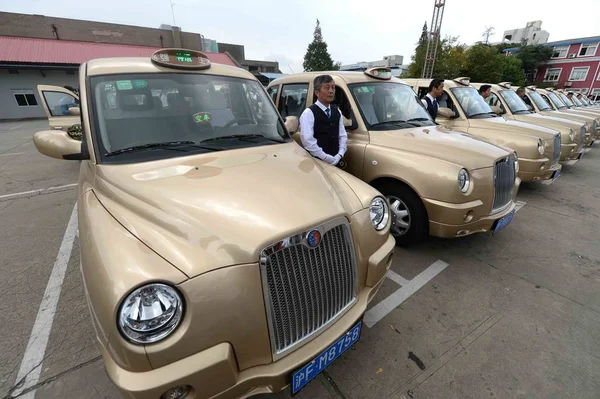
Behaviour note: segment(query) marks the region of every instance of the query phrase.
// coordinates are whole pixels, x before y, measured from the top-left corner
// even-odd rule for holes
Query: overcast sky
[[[198,33],[218,41],[245,45],[246,59],[279,60],[281,72],[302,72],[302,62],[307,46],[311,41],[317,17],[321,21],[322,31],[333,59],[344,64],[382,59],[384,55],[403,54],[405,63],[409,63],[424,22],[431,23],[434,0],[392,1],[348,0],[304,0],[300,2],[255,0],[174,0],[175,23],[185,31]],[[479,41],[487,25],[496,28],[490,41],[500,41],[505,30],[523,28],[528,21],[543,20],[542,28],[550,33],[550,41],[600,35],[600,24],[597,19],[600,14],[600,0],[572,0],[551,5],[549,1],[509,0],[486,1],[478,0],[447,0],[441,35],[459,36],[460,41],[469,44]],[[0,0],[0,11],[33,14],[134,25],[158,28],[162,23],[173,24],[170,0],[81,0],[60,2],[56,0]]]

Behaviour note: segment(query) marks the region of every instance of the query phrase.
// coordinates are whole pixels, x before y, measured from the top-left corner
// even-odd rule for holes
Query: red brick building
[[[562,88],[577,93],[581,92],[591,96],[596,100],[600,100],[600,36],[574,39],[546,43],[546,45],[553,48],[553,54],[551,59],[541,68],[537,71],[536,82],[539,83],[549,84],[557,88]],[[505,50],[508,53],[518,49],[512,48]]]

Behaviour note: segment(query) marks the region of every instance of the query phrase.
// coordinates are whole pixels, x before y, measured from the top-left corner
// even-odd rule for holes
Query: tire
[[[420,198],[410,187],[398,182],[386,182],[381,184],[376,188],[389,200],[391,207],[390,211],[392,218],[392,225],[391,232],[395,239],[397,245],[404,246],[413,244],[424,241],[429,233],[429,221],[426,210]],[[398,223],[400,219],[404,223]]]

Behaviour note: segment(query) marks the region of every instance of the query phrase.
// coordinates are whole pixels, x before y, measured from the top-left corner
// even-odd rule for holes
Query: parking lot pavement
[[[365,316],[386,310],[371,326],[363,326],[361,340],[306,387],[296,398],[538,398],[596,398],[600,388],[600,281],[600,249],[597,237],[600,225],[600,149],[594,148],[579,163],[565,168],[562,176],[551,185],[523,185],[518,195],[521,207],[511,224],[495,236],[476,235],[458,240],[430,239],[413,248],[398,248],[390,274]],[[17,152],[25,152],[23,163],[16,158],[0,157],[0,220],[3,227],[0,239],[0,302],[3,310],[0,317],[0,352],[8,360],[0,363],[0,397],[4,399],[15,384],[35,320],[76,200],[74,188],[25,198],[21,196],[2,199],[2,195],[18,193],[8,183],[18,177],[29,191],[77,182],[78,163],[55,161],[37,154],[27,139],[42,123],[21,122],[21,127],[10,130],[0,123],[0,152],[23,141]],[[119,398],[118,393],[106,375],[94,338],[79,276],[78,240],[74,238],[44,355],[36,385],[23,392],[21,398]],[[266,399],[291,398],[289,391],[262,397]],[[8,136],[11,145],[1,142]]]

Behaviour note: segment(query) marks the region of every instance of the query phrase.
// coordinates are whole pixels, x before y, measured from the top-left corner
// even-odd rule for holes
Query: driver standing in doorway
[[[301,139],[303,146],[311,155],[332,165],[338,165],[342,159],[347,149],[347,133],[344,126],[341,112],[336,105],[331,104],[335,96],[335,83],[330,75],[321,75],[315,78],[314,85],[314,89],[317,99],[316,103],[305,109],[299,120],[301,128]]]
[[[444,79],[433,79],[430,83],[428,90],[428,94],[423,97],[421,101],[428,112],[434,121],[437,117],[438,112],[439,108],[438,99],[442,94],[444,89]]]

